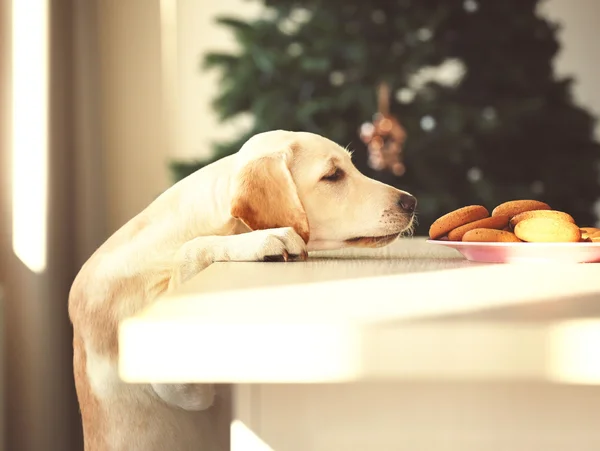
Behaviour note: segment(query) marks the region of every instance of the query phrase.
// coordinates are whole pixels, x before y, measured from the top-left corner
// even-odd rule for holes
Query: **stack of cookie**
[[[484,206],[478,205],[467,206],[446,214],[435,221],[431,226],[429,232],[430,239],[435,240],[463,241],[474,242],[600,242],[600,229],[592,227],[582,227],[578,226],[572,216],[565,212],[554,210],[546,203],[534,200],[514,200],[499,205],[490,213]]]

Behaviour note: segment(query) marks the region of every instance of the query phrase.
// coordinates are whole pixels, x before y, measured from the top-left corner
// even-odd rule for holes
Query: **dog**
[[[126,384],[118,377],[118,324],[124,319],[137,314],[164,293],[175,289],[215,261],[289,261],[306,259],[308,251],[358,246],[375,247],[387,245],[401,235],[410,233],[417,203],[415,196],[364,176],[354,166],[349,152],[329,139],[312,133],[278,130],[258,134],[252,137],[234,154],[214,162],[173,185],[110,237],[84,264],[74,280],[69,295],[69,316],[73,325],[74,377],[82,419],[85,451],[219,451],[227,448],[215,438],[215,425],[210,413],[215,400],[215,387],[210,384]]]

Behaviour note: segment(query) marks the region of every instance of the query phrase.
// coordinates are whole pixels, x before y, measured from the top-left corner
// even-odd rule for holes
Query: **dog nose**
[[[398,203],[401,208],[407,212],[411,213],[415,210],[417,203],[417,199],[413,196],[409,194],[405,193],[403,193],[402,195],[401,193]]]

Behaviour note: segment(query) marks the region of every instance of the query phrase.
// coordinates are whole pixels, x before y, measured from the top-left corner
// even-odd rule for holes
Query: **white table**
[[[290,451],[545,450],[600,450],[600,264],[489,265],[466,262],[456,251],[412,238],[378,250],[361,249],[312,254],[308,263],[221,263],[213,265],[172,295],[165,297],[140,315],[123,322],[120,332],[121,375],[129,382],[214,382],[233,385],[232,449],[239,451],[259,450]],[[201,360],[188,358],[201,353]]]

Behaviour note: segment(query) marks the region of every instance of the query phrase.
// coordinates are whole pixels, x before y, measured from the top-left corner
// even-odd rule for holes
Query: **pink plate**
[[[468,260],[476,262],[495,263],[529,263],[552,262],[579,263],[600,263],[600,242],[592,243],[544,243],[480,242],[468,242],[433,240],[427,240],[428,243],[450,247],[456,249]]]

